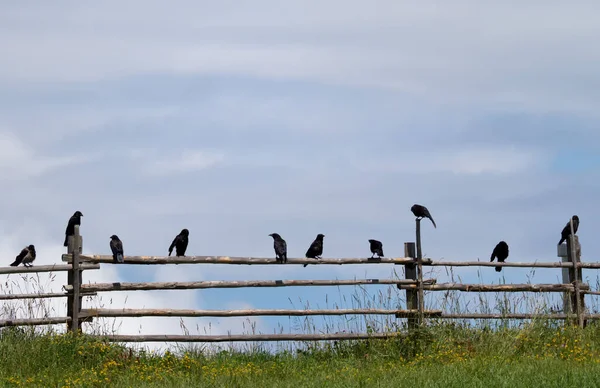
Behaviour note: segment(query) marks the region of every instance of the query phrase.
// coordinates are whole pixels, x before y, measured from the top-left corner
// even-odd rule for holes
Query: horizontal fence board
[[[84,285],[81,286],[81,290],[85,292],[129,291],[150,290],[202,289],[223,288],[268,287],[309,286],[335,286],[358,285],[408,285],[417,283],[417,281],[401,279],[354,279],[352,280],[262,280],[240,281],[208,281],[186,282],[147,282],[99,283]],[[423,282],[430,283],[435,283],[435,279],[428,279]],[[72,286],[68,285],[63,287],[68,291],[72,289]]]
[[[4,320],[0,320],[0,327],[25,326],[53,325],[54,324],[64,324],[71,320],[69,317],[49,317],[45,318],[34,318],[20,319]]]
[[[0,267],[0,274],[10,274],[31,273],[54,272],[62,272],[71,270],[71,264],[53,264],[55,265],[50,265],[26,267],[21,266],[13,267]],[[85,263],[80,265],[80,269],[85,270],[91,270],[100,269],[100,264]]]
[[[468,292],[566,292],[564,291],[573,292],[575,287],[571,284],[513,284],[497,285],[475,284],[447,283],[439,283],[441,284],[429,285],[425,284],[422,288],[426,291],[443,291],[452,290]],[[397,286],[402,289],[418,289],[417,285],[412,284],[404,285],[402,284]],[[581,289],[589,289],[589,285],[585,284],[580,284]]]
[[[125,256],[125,262],[120,264],[148,265],[181,264],[225,264],[248,265],[260,265],[275,264],[280,265],[299,264],[328,265],[361,264],[401,264],[406,265],[416,263],[415,259],[406,257],[392,258],[324,258],[320,260],[301,258],[289,258],[286,264],[278,263],[275,258],[246,257],[214,256],[187,256],[183,257],[167,256]],[[496,267],[535,268],[573,268],[573,263],[558,261],[541,262],[537,261],[531,262],[506,262],[502,263],[485,261],[435,261],[430,258],[423,258],[423,265],[428,266],[461,267]],[[115,264],[111,255],[80,255],[81,260],[85,262]],[[577,263],[578,267],[586,269],[600,269],[600,263],[591,263]],[[69,262],[73,259],[70,254],[62,254],[62,261]]]
[[[33,293],[31,294],[0,294],[0,300],[9,300],[32,299],[41,299],[52,298],[67,297],[70,295],[67,293],[41,293],[37,294]],[[91,296],[95,296],[98,294],[94,292],[82,293],[81,296],[84,297]]]
[[[577,318],[577,314],[564,314],[560,313],[552,314],[520,313],[495,314],[475,313],[444,313],[440,316],[434,318],[447,319],[514,319],[516,320],[521,319],[553,319],[562,320],[570,318]]]
[[[90,337],[107,340],[113,342],[215,342],[246,342],[259,341],[263,342],[274,341],[311,341],[336,340],[382,339],[396,337],[404,335],[403,333],[395,332],[388,332],[386,333],[343,333],[321,334],[255,334],[233,335],[93,335]]]
[[[399,317],[404,316],[413,316],[417,314],[419,310],[396,310],[374,309],[324,309],[302,310],[278,309],[256,309],[234,310],[197,310],[175,309],[86,309],[81,311],[80,316],[105,317],[235,317],[258,316],[314,316],[319,315],[323,316],[340,315],[395,315]],[[431,310],[425,312],[425,316],[438,316],[442,314],[442,310]]]
[[[278,265],[301,264],[321,265],[325,264],[332,265],[355,264],[411,264],[415,262],[412,258],[325,258],[319,260],[315,259],[299,258],[288,258],[287,263],[283,264],[276,261],[274,257],[267,258],[249,257],[211,256],[187,256],[183,257],[169,256],[124,256],[124,263],[114,263],[112,256],[108,255],[80,255],[80,260],[85,262],[123,265],[123,264],[146,265],[183,264],[225,264],[248,265],[263,265],[274,264]],[[62,254],[62,261],[71,262],[73,257],[69,254]]]

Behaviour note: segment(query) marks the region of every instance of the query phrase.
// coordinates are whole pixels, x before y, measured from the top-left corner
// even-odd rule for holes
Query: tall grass
[[[592,323],[584,331],[570,327],[559,321],[511,320],[459,320],[429,319],[424,327],[394,339],[382,340],[228,344],[222,345],[176,345],[163,354],[148,351],[142,347],[127,347],[81,336],[76,337],[63,332],[66,325],[31,328],[5,328],[0,331],[0,381],[9,386],[193,386],[206,385],[229,386],[245,385],[274,386],[391,386],[413,385],[416,381],[423,386],[519,386],[559,386],[576,379],[588,386],[597,386],[600,381],[600,328]],[[455,313],[482,313],[555,312],[562,308],[562,294],[526,293],[466,293],[447,291],[426,293],[426,308]],[[361,315],[360,316],[290,317],[290,330],[297,333],[374,332],[404,332],[406,321],[393,316]],[[396,309],[405,308],[405,291],[390,287],[357,286],[353,294],[347,295],[339,286],[336,293],[325,295],[324,305],[298,297],[289,301],[292,308],[363,308]],[[2,318],[62,316],[59,306],[65,303],[65,297],[52,300],[30,299],[6,302],[0,301]],[[47,293],[57,279],[53,274],[45,281],[36,274],[5,281],[3,293]],[[86,333],[113,334],[118,332],[120,323],[114,319],[97,319],[83,327]],[[445,278],[452,282],[462,282],[461,278],[450,268],[434,268],[424,277]],[[208,334],[212,326],[196,326],[193,331],[180,320],[181,334]],[[257,333],[256,322],[248,319],[239,327],[243,334]],[[85,300],[86,307],[110,307],[113,301],[106,303],[100,297]],[[527,274],[528,283],[533,283],[536,274],[534,269]],[[587,300],[589,311],[597,311],[597,304]],[[280,323],[274,332],[287,332]],[[477,271],[478,281],[483,282],[482,271]],[[600,287],[598,276],[594,283]]]

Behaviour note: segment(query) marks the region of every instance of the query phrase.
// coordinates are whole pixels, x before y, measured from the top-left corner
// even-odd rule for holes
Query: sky
[[[166,255],[171,240],[183,227],[191,230],[188,255],[273,256],[271,233],[278,232],[288,241],[289,257],[301,257],[318,232],[325,234],[324,257],[367,257],[369,238],[381,239],[387,256],[402,257],[404,242],[414,241],[413,202],[427,205],[439,228],[423,223],[423,254],[436,260],[487,260],[497,241],[508,241],[511,261],[556,261],[560,230],[574,213],[579,215],[583,261],[593,261],[600,244],[593,231],[599,229],[600,116],[596,110],[600,96],[598,4],[588,1],[506,1],[404,2],[385,0],[367,2],[330,0],[294,2],[267,1],[237,2],[107,0],[103,1],[5,2],[0,5],[0,204],[0,252],[7,266],[24,245],[35,244],[38,250],[37,265],[59,262],[67,219],[78,209],[83,213],[84,254],[109,254],[109,235],[116,234],[124,241],[125,255]],[[357,288],[290,288],[108,293],[87,304],[116,308],[295,308],[334,305],[351,307]],[[280,279],[386,278],[403,269],[389,265],[312,266],[102,266],[100,270],[84,272],[84,282]],[[515,283],[557,281],[560,270],[456,269],[464,282]],[[173,318],[106,320],[120,334],[182,334],[179,320]],[[191,334],[243,333],[251,323],[237,318],[183,319]],[[250,320],[259,332],[298,332],[302,323],[295,319],[259,317]],[[39,275],[48,290],[59,290],[67,276],[60,272],[51,278]],[[396,299],[389,287],[371,286],[368,298]],[[1,283],[24,285],[28,278],[2,275]],[[449,278],[445,271],[437,271],[438,282]],[[63,301],[51,302],[58,315]],[[589,269],[583,277],[597,278]]]

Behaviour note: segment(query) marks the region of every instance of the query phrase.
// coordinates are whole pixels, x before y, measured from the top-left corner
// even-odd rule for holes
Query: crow
[[[113,260],[114,262],[123,263],[124,261],[124,255],[123,246],[122,242],[117,235],[114,235],[110,236],[111,241],[110,242],[110,246],[113,256]]]
[[[322,234],[318,234],[316,238],[312,243],[308,249],[305,255],[306,258],[310,258],[321,259],[321,256],[323,252],[323,241],[324,235]],[[304,268],[305,267],[309,264],[304,264]]]
[[[495,247],[492,253],[490,258],[490,262],[494,262],[494,258],[498,258],[498,262],[503,263],[509,255],[509,249],[508,244],[504,241],[500,241]],[[502,269],[502,267],[496,265],[495,270],[496,272],[500,272]]]
[[[416,219],[428,218],[430,219],[436,229],[436,224],[431,215],[428,209],[424,206],[416,204],[414,204],[411,208],[412,213],[418,218]]]
[[[176,251],[176,256],[185,256],[185,252],[186,252],[189,241],[189,229],[182,229],[182,231],[175,237],[173,241],[169,247],[169,252],[168,256],[171,256],[174,247]]]
[[[382,245],[380,241],[372,239],[369,239],[370,247],[370,251],[374,254],[370,257],[374,259],[374,255],[377,254],[379,258],[384,256]]]
[[[565,226],[562,231],[561,234],[561,238],[558,244],[559,245],[560,245],[571,235],[570,220]],[[576,214],[572,216],[573,224],[573,230],[575,234],[577,233],[579,225],[579,218]]]
[[[15,267],[22,263],[26,267],[31,267],[32,265],[31,263],[35,260],[36,256],[36,253],[34,245],[29,245],[22,249],[18,256],[17,254],[15,261],[9,265],[11,266],[15,266]]]
[[[76,211],[70,218],[67,225],[65,233],[64,247],[68,247],[68,238],[69,236],[73,236],[74,234],[75,225],[80,225],[81,223],[81,218],[83,215],[80,211]]]
[[[268,234],[273,238],[274,242],[274,248],[276,256],[276,260],[279,262],[286,263],[287,261],[287,245],[285,240],[277,233]]]

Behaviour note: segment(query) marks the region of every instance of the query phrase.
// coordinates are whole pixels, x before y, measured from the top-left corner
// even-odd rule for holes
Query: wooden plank
[[[553,319],[562,320],[570,318],[574,318],[577,316],[574,314],[545,314],[523,313],[492,314],[464,313],[465,314],[458,313],[454,314],[452,313],[448,314],[444,313],[440,316],[435,318],[446,319]]]
[[[30,294],[0,294],[0,300],[10,300],[31,299],[42,299],[51,298],[68,297],[71,295],[67,293],[34,293]],[[92,296],[96,296],[98,293],[93,292],[91,293],[83,293],[79,296],[83,297]]]
[[[454,290],[468,292],[520,292],[553,292],[574,291],[574,286],[571,284],[515,284],[497,285],[475,284],[447,283],[440,283],[442,284],[428,285],[423,285],[424,290],[433,291],[439,291]],[[418,289],[417,285],[410,284],[408,285],[399,285],[403,289],[407,288],[414,289]],[[585,284],[581,284],[581,290],[589,289],[589,285]]]
[[[374,309],[324,309],[302,310],[278,309],[252,309],[230,310],[200,310],[178,309],[86,309],[81,312],[82,316],[103,317],[235,317],[258,316],[322,316],[355,315],[395,315],[404,317],[417,315],[418,310],[396,310]],[[435,316],[443,314],[441,310],[432,310],[424,312],[431,316]]]
[[[90,337],[115,342],[212,342],[244,342],[259,341],[263,342],[272,341],[312,341],[337,340],[382,339],[403,336],[404,334],[396,332],[388,332],[386,333],[342,333],[320,334],[267,334],[221,335],[93,335]]]
[[[496,262],[472,261],[424,261],[423,265],[433,266],[456,267],[497,267],[495,266],[504,267],[527,268],[572,268],[573,264],[566,262],[529,262],[531,263],[523,262],[506,262],[502,263]],[[576,266],[585,269],[600,269],[600,263],[581,263]]]
[[[157,256],[125,256],[125,263],[118,264],[147,265],[186,264],[225,264],[248,265],[266,265],[271,264],[284,265],[291,264],[334,265],[357,264],[393,264],[408,265],[416,261],[410,257],[394,258],[324,258],[318,261],[304,258],[289,258],[287,264],[278,264],[274,258],[241,257],[219,256],[193,256],[179,257]],[[434,261],[429,258],[423,258],[423,266],[463,267],[493,267],[536,268],[572,268],[572,264],[560,262],[506,262],[502,263],[481,261]],[[114,264],[112,256],[108,255],[80,255],[80,259],[84,262]],[[596,263],[581,263],[577,266],[584,269],[600,269],[600,262]],[[62,261],[71,262],[71,254],[62,254]]]
[[[9,274],[32,273],[57,272],[61,272],[70,271],[72,267],[70,264],[52,264],[54,265],[35,266],[35,265],[29,268],[20,266],[16,267],[0,267],[0,274]],[[100,264],[81,264],[80,267],[81,270],[93,270],[100,269]]]
[[[399,284],[406,285],[415,284],[415,281],[399,279],[356,279],[352,280],[261,280],[239,281],[207,281],[185,282],[139,282],[135,283],[131,282],[99,283],[84,285],[80,288],[86,292],[128,291],[149,290],[203,289],[222,288],[268,287],[310,286],[335,286],[358,285],[382,285]],[[428,279],[423,281],[430,284],[435,283],[435,279]],[[70,286],[64,286],[65,290],[70,291],[74,287]]]
[[[54,324],[63,324],[67,323],[70,319],[69,317],[48,317],[46,318],[38,318],[20,319],[4,320],[0,320],[0,327],[25,326],[53,325]]]
[[[191,264],[225,264],[248,265],[264,265],[275,264],[280,265],[299,264],[324,265],[367,264],[404,264],[413,262],[415,260],[408,258],[325,258],[318,260],[303,258],[289,258],[287,264],[281,264],[277,262],[275,258],[241,257],[219,256],[188,256],[184,257],[168,256],[124,256],[124,263],[119,263],[119,265],[127,264],[138,265]],[[85,262],[98,263],[115,264],[111,255],[80,255],[80,259]],[[71,261],[71,254],[62,254],[62,261],[67,262]]]

